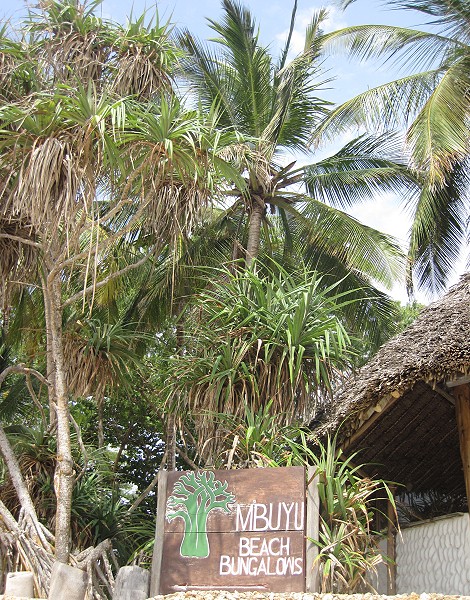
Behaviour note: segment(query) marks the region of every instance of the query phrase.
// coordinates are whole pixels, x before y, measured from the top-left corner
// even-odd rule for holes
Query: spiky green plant
[[[306,567],[318,570],[321,592],[351,593],[372,589],[370,578],[380,563],[388,560],[378,550],[378,542],[385,536],[383,525],[388,523],[388,517],[384,509],[389,501],[395,507],[394,497],[388,482],[363,475],[369,470],[370,465],[360,463],[360,453],[354,453],[347,456],[338,445],[337,436],[327,436],[323,444],[309,429],[294,425],[286,426],[280,425],[278,417],[270,411],[271,402],[256,412],[248,411],[244,417],[237,419],[220,416],[219,420],[222,426],[232,425],[226,440],[226,449],[222,456],[225,466],[231,467],[313,465],[315,476],[307,485],[317,485],[320,503],[320,521],[319,538],[310,540],[318,547],[319,552],[314,564]]]
[[[265,266],[258,262],[255,269],[216,269],[206,272],[211,284],[193,299],[185,311],[185,325],[181,352],[170,360],[167,373],[167,382],[163,390],[170,409],[180,415],[190,414],[195,421],[199,442],[198,446],[205,460],[214,459],[213,452],[222,433],[215,427],[214,416],[221,413],[241,417],[246,408],[255,412],[272,401],[271,409],[280,423],[305,422],[312,418],[318,405],[325,401],[331,391],[336,372],[346,368],[351,347],[350,339],[341,319],[342,311],[351,301],[346,294],[337,294],[334,286],[321,287],[321,277],[307,268],[290,273],[275,263]]]
[[[313,540],[319,548],[319,553],[317,558],[322,592],[352,593],[360,590],[373,588],[367,578],[384,559],[378,549],[378,540],[385,534],[377,529],[377,516],[385,516],[379,509],[381,501],[389,501],[395,506],[393,495],[388,483],[383,480],[364,476],[362,473],[368,466],[360,463],[360,454],[356,452],[347,457],[338,446],[336,437],[328,437],[325,445],[318,443],[316,450],[311,454],[318,478],[318,489],[320,501],[320,525],[319,540]]]
[[[298,425],[292,424],[283,424],[279,414],[272,410],[273,401],[269,400],[266,404],[261,406],[255,411],[248,405],[244,407],[244,415],[240,417],[224,414],[213,416],[220,428],[226,432],[224,448],[216,459],[216,468],[254,468],[279,465],[290,466],[298,462],[293,449],[297,447],[296,441],[302,429]]]

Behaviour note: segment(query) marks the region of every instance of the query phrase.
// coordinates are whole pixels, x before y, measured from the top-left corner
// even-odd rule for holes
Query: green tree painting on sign
[[[210,512],[216,509],[220,509],[226,513],[232,512],[229,504],[235,502],[235,496],[227,490],[227,483],[216,480],[213,472],[190,472],[180,478],[174,486],[172,495],[167,499],[167,519],[171,521],[179,516],[185,521],[184,534],[180,549],[181,556],[204,558],[209,556],[209,543],[207,533],[207,522]]]

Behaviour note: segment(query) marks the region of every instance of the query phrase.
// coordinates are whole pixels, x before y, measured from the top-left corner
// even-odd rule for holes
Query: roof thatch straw
[[[341,436],[347,436],[356,430],[376,412],[380,412],[390,401],[401,397],[412,389],[416,384],[423,382],[433,388],[438,385],[442,387],[448,381],[470,373],[470,273],[466,273],[461,279],[443,298],[433,303],[423,310],[412,325],[384,345],[379,351],[356,375],[349,379],[336,395],[332,411],[327,417],[327,422],[319,430],[336,430],[342,423]]]

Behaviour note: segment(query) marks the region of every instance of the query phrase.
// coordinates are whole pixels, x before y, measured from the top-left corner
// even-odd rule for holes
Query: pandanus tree
[[[87,6],[71,0],[46,2],[28,25],[33,35],[17,49],[26,79],[12,89],[2,80],[4,101],[0,110],[0,240],[3,245],[1,259],[5,295],[14,281],[41,287],[46,327],[46,374],[40,375],[47,384],[51,417],[57,432],[55,555],[59,561],[68,562],[70,547],[70,510],[75,474],[70,442],[70,379],[65,358],[64,311],[76,306],[90,307],[97,292],[144,263],[149,256],[188,234],[197,214],[207,203],[217,180],[219,162],[210,160],[215,147],[210,131],[202,124],[199,113],[184,109],[171,91],[171,68],[177,54],[165,27],[146,28],[142,19],[126,29],[93,16],[96,3]],[[128,253],[127,264],[116,267],[112,251],[119,245],[128,245],[140,235],[152,240]],[[6,42],[1,51],[9,60],[17,60]],[[8,312],[8,294],[2,299]]]
[[[161,395],[166,398],[169,408],[192,422],[198,459],[203,464],[215,465],[230,439],[229,417],[242,420],[246,414],[259,411],[268,406],[280,425],[307,423],[326,405],[338,373],[349,368],[354,350],[352,341],[344,326],[343,307],[353,302],[352,295],[338,292],[338,285],[326,286],[316,272],[298,266],[290,273],[275,262],[267,265],[257,262],[256,269],[209,269],[207,275],[212,284],[193,297],[193,301],[186,306],[183,340],[184,353],[171,355],[165,366],[166,379],[161,386]]]
[[[406,147],[412,166],[424,183],[422,192],[409,207],[412,211],[412,225],[410,233],[408,258],[410,287],[413,273],[420,287],[432,293],[442,291],[467,240],[469,211],[468,197],[469,183],[468,177],[470,60],[469,32],[470,24],[470,6],[465,0],[421,0],[414,2],[399,0],[388,0],[389,8],[415,11],[426,18],[426,31],[396,26],[376,25],[359,25],[340,30],[329,35],[328,46],[361,60],[378,59],[400,66],[405,73],[400,78],[368,90],[336,108],[318,130],[334,138],[346,129],[360,125],[370,127],[373,131],[402,127],[406,129]]]
[[[374,230],[364,226],[341,210],[384,189],[407,193],[416,188],[416,181],[397,156],[397,144],[394,137],[358,138],[331,157],[316,163],[311,163],[312,132],[329,111],[329,104],[320,98],[322,83],[321,66],[326,38],[320,29],[327,13],[323,10],[316,12],[306,30],[304,51],[292,57],[291,43],[296,9],[294,2],[291,26],[284,49],[277,60],[262,44],[251,13],[233,0],[224,0],[222,20],[209,19],[209,24],[216,36],[211,45],[196,40],[188,31],[180,33],[179,40],[189,56],[184,62],[185,74],[201,106],[208,111],[216,111],[220,127],[236,132],[238,143],[226,148],[225,155],[244,177],[248,191],[233,186],[226,191],[231,200],[229,208],[219,215],[219,222],[238,221],[234,257],[243,257],[248,265],[262,252],[269,253],[274,239],[282,231],[285,255],[296,256],[293,247],[321,271],[339,279],[345,278],[344,287],[356,288],[364,298],[380,296],[372,285],[377,282],[389,285],[399,270],[400,252],[393,240]],[[279,220],[280,228],[270,226],[274,220]],[[362,309],[357,304],[356,315]]]

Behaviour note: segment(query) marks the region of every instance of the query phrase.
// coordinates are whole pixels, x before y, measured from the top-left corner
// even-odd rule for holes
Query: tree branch
[[[40,373],[34,369],[26,367],[23,363],[19,363],[16,365],[12,365],[4,369],[0,374],[0,387],[6,378],[12,373],[17,373],[27,375],[32,375],[38,379],[42,383],[48,387],[51,386],[50,382]]]
[[[95,547],[91,547],[86,549],[79,554],[75,557],[76,565],[79,569],[85,570],[88,565],[93,562],[98,560],[104,553],[108,552],[112,552],[112,544],[110,539],[106,539],[101,542]]]
[[[128,232],[138,220],[143,213],[145,206],[144,202],[136,212],[131,220],[127,224],[127,225],[111,236],[99,244],[99,249],[101,253],[109,246],[110,246],[118,240],[122,238],[124,234]],[[55,266],[50,271],[47,277],[48,281],[52,279],[63,269],[88,256],[90,251],[88,249],[73,255],[67,259],[57,262]],[[89,230],[91,228],[84,228],[83,233]]]
[[[195,470],[198,470],[199,468],[194,461],[192,461],[186,453],[186,452],[182,450],[178,445],[176,449],[177,452],[190,467]]]
[[[51,547],[44,535],[43,529],[39,521],[33,502],[23,478],[19,464],[3,428],[0,425],[0,452],[5,462],[12,483],[14,487],[21,506],[36,531],[38,538],[46,550],[50,551]]]
[[[158,477],[163,465],[165,464],[167,456],[167,450],[165,450],[159,467],[157,473],[150,484],[134,502],[131,506],[127,512],[130,514],[135,510],[156,486],[158,482]]]
[[[8,239],[12,240],[17,241],[26,245],[29,245],[36,248],[41,248],[42,244],[15,235],[0,233],[0,239]]]
[[[35,404],[39,411],[41,415],[42,424],[45,431],[47,427],[47,422],[43,406],[41,404],[36,394],[32,385],[31,377],[31,373],[27,372],[26,375],[26,381],[27,387],[34,404]]]
[[[112,472],[116,475],[117,470],[119,462],[125,447],[129,439],[131,431],[137,425],[134,423],[129,425],[122,439],[116,456],[114,462]],[[160,468],[163,467],[161,463]]]
[[[76,477],[75,482],[77,482],[83,476],[86,471],[88,464],[88,457],[85,445],[84,445],[82,437],[80,428],[73,416],[69,413],[70,420],[74,428],[77,435],[77,438],[80,449],[84,458],[84,465],[79,475]]]
[[[89,286],[85,289],[75,294],[69,298],[62,304],[62,309],[72,304],[86,295],[95,291],[106,285],[111,281],[127,272],[139,267],[143,264],[148,260],[148,256],[143,256],[140,260],[117,271],[111,274],[103,280],[99,282]]]

